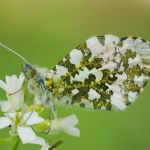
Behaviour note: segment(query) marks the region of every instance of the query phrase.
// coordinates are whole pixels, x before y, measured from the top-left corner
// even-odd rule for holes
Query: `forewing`
[[[58,101],[62,103],[76,106],[80,106],[85,108],[100,109],[108,110],[117,109],[124,110],[130,104],[134,102],[145,87],[149,78],[150,74],[150,49],[149,42],[137,37],[127,37],[121,38],[111,35],[106,35],[102,36],[95,36],[89,39],[85,42],[78,46],[74,49],[52,69],[47,77],[46,85],[53,94],[54,97],[57,97]]]

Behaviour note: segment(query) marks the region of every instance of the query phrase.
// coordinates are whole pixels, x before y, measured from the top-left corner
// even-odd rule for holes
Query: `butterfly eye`
[[[25,76],[27,80],[31,79],[32,78],[36,75],[36,70],[32,65],[28,64],[24,64],[22,69]]]

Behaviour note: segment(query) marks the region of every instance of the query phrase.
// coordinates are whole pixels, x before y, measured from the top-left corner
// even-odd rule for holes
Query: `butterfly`
[[[144,89],[149,79],[150,75],[150,42],[139,37],[125,37],[121,38],[113,35],[103,35],[101,36],[95,36],[90,38],[83,43],[71,50],[69,54],[60,61],[50,70],[46,68],[41,68],[35,65],[30,64],[23,58],[26,63],[24,63],[22,70],[28,83],[28,87],[30,91],[34,94],[37,101],[53,107],[58,103],[92,109],[99,110],[123,110],[127,108],[130,104],[134,103],[140,94]]]

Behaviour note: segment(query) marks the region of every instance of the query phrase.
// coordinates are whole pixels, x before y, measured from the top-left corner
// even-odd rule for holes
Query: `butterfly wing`
[[[111,35],[106,35],[102,36],[95,36],[89,39],[85,42],[75,48],[51,70],[47,77],[46,86],[53,92],[53,96],[57,97],[58,101],[64,104],[74,105],[86,108],[110,110],[115,109],[124,110],[127,106],[135,101],[146,85],[150,75],[150,49],[149,42],[137,37],[127,37],[121,38]]]

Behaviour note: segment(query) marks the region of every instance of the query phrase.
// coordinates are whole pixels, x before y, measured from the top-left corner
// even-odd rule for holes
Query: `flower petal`
[[[47,144],[45,144],[45,146],[44,144],[40,150],[49,150],[49,147],[51,147]]]
[[[11,104],[12,110],[16,110],[14,111],[21,109],[23,107],[24,101],[24,92],[22,88],[21,90],[23,82],[25,77],[24,76],[23,74],[20,74],[19,78],[15,75],[10,76],[6,76],[6,83],[5,83],[2,81],[0,81],[0,87],[4,89],[6,91],[8,100]]]
[[[23,144],[32,143],[34,142],[32,141],[35,141],[37,136],[36,135],[32,129],[33,128],[27,127],[19,127],[17,128],[18,134],[18,135]]]
[[[43,138],[36,136],[36,139],[35,140],[30,142],[30,144],[35,144],[43,146],[46,145],[46,142]]]
[[[79,137],[80,135],[80,130],[74,127],[70,127],[72,128],[68,128],[64,129],[65,132],[73,136]]]
[[[12,121],[7,117],[0,117],[0,129],[2,129],[6,127],[7,127],[12,124]]]
[[[24,81],[25,77],[23,73],[21,73],[19,77],[20,86],[22,86],[22,85]]]
[[[26,124],[27,125],[32,125],[40,123],[44,121],[44,119],[40,117],[39,116],[37,112],[29,112],[25,114],[23,119],[23,123],[25,120]]]
[[[11,119],[12,121],[12,119],[15,120],[17,115],[20,119],[21,113],[19,112],[18,114],[15,112],[12,113],[5,113],[5,116]]]
[[[41,145],[43,149],[41,150],[48,150],[48,146],[46,142],[43,138],[36,136],[36,135],[32,129],[33,128],[27,127],[18,127],[17,129],[19,137],[23,144],[28,144],[26,143],[30,144],[34,144]]]
[[[63,131],[71,135],[79,137],[77,136],[80,136],[80,132],[79,129],[75,128],[74,126],[78,123],[78,119],[76,115],[72,115],[70,116],[65,118],[52,120],[51,125],[51,131],[52,135],[54,133],[60,132],[58,131]]]
[[[8,89],[10,93],[16,92],[18,90],[22,88],[22,83],[23,85],[24,78],[23,74],[20,74],[19,78],[15,75],[10,76],[6,76],[6,82]]]
[[[54,120],[52,120],[51,123],[51,127],[50,128],[51,132],[49,133],[54,134],[58,132],[62,129],[61,127],[60,120],[56,119]]]
[[[6,83],[0,80],[0,88],[1,88],[7,92],[8,90],[7,85],[5,84]]]
[[[10,100],[11,105],[14,110],[18,110],[22,108],[24,104],[24,92],[25,91],[22,90],[18,91],[18,92],[11,95],[9,95],[7,96],[8,100],[9,102]]]
[[[13,76],[6,76],[6,83],[8,88],[8,92],[11,93],[15,92],[16,90],[17,83],[17,79],[16,75],[11,75]]]
[[[79,120],[78,119],[76,115],[74,114],[72,115],[71,115],[62,119],[61,120],[61,125],[64,127],[69,126],[67,127],[72,126],[73,126],[77,124]]]
[[[6,112],[10,111],[12,106],[11,105],[9,101],[2,101],[0,104],[0,105],[2,112]]]
[[[79,137],[80,135],[80,130],[74,127],[78,122],[78,120],[77,116],[73,114],[73,115],[67,117],[63,119],[61,119],[61,124],[60,122],[62,130],[67,133],[71,135]]]

